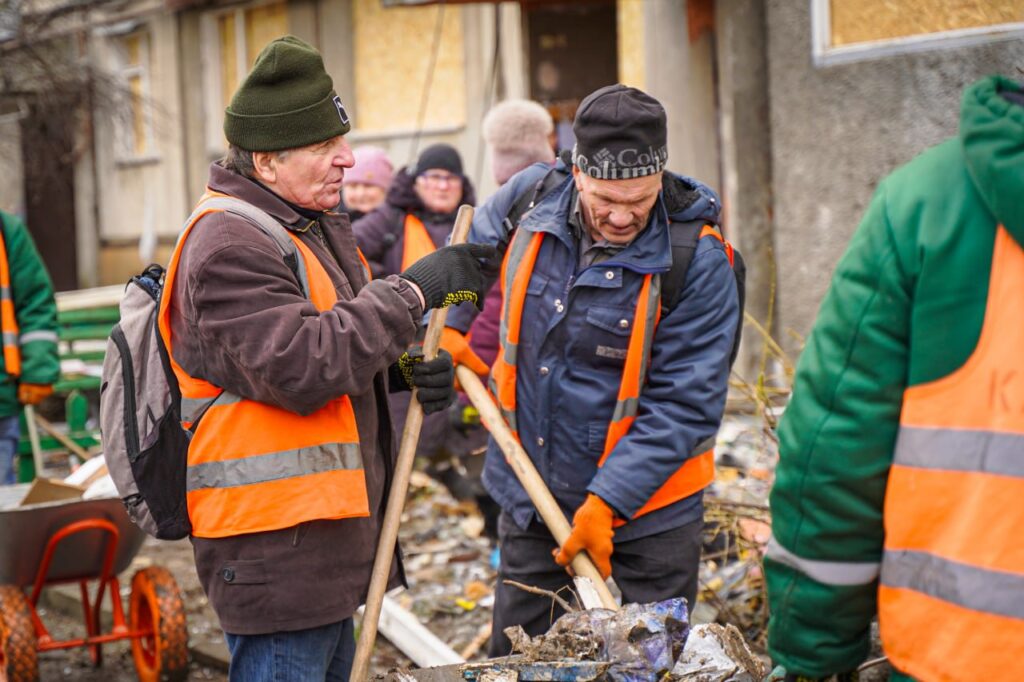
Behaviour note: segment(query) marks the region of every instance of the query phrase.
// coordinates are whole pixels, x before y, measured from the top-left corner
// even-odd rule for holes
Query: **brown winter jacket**
[[[326,212],[318,221],[330,246],[325,246],[302,216],[266,188],[213,163],[208,184],[210,189],[240,198],[264,210],[295,232],[317,256],[335,284],[339,301],[331,310],[319,312],[301,293],[295,277],[270,239],[244,219],[220,211],[199,220],[183,250],[170,306],[174,357],[186,372],[231,392],[305,415],[344,393],[352,400],[362,450],[371,514],[369,518],[313,521],[288,529],[216,539],[192,538],[199,578],[226,632],[245,635],[314,628],[349,617],[365,599],[395,455],[386,398],[386,371],[414,339],[423,313],[416,294],[405,281],[394,277],[367,283],[346,215]],[[402,568],[395,561],[391,582],[398,585]]]

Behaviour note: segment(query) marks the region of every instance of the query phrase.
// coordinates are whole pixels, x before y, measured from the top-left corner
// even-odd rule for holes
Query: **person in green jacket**
[[[56,306],[50,277],[27,229],[17,217],[0,211],[0,224],[2,228],[2,248],[0,252],[0,324],[3,334],[3,371],[0,377],[0,484],[13,484],[15,480],[14,458],[19,440],[19,415],[22,405],[35,405],[52,393],[60,370],[57,348]]]
[[[1024,587],[1024,573],[985,570],[985,560],[1013,555],[1020,538],[1007,534],[1002,547],[987,547],[957,564],[937,552],[893,548],[896,521],[904,533],[939,534],[954,547],[969,546],[974,530],[1008,513],[1024,515],[1024,500],[1018,509],[999,508],[966,492],[977,481],[999,486],[1024,484],[1024,470],[1010,458],[1001,460],[1017,478],[991,468],[1000,457],[989,457],[992,428],[983,428],[979,456],[954,448],[941,466],[927,458],[969,432],[934,429],[919,461],[910,466],[901,454],[908,429],[907,404],[916,387],[942,385],[953,374],[976,368],[986,308],[1011,311],[1001,332],[1024,325],[1024,316],[1010,310],[1024,296],[988,298],[993,261],[999,242],[1018,252],[1024,238],[1024,96],[1018,83],[995,75],[973,84],[964,92],[958,135],[925,152],[883,180],[838,266],[798,365],[792,397],[779,427],[780,457],[771,498],[773,534],[764,562],[771,613],[768,636],[769,652],[777,667],[771,679],[813,680],[835,675],[851,680],[869,653],[871,625],[879,610],[883,646],[898,671],[892,679],[972,679],[973,672],[938,654],[925,661],[930,642],[961,626],[950,613],[1024,626],[1024,613],[1017,613],[1021,591],[999,594],[984,603],[977,590],[965,590],[961,577],[994,576]],[[932,501],[913,498],[914,481],[949,475],[951,503],[943,506],[951,516],[940,521],[924,512]],[[935,607],[934,626],[904,628],[893,596],[911,599],[926,616]],[[980,664],[997,644],[973,643],[967,637],[947,651]],[[893,569],[899,560],[924,556],[943,569],[918,574]],[[1024,353],[1003,359],[1010,377],[1023,376]],[[975,381],[962,392],[974,396],[988,394],[988,382]],[[894,487],[895,472],[902,469],[911,485]],[[914,513],[894,516],[895,504]],[[1020,679],[1017,671],[1006,670],[1004,679]],[[947,417],[954,422],[962,417],[955,409]],[[893,657],[897,638],[904,653]],[[987,406],[973,411],[985,419]],[[997,233],[1013,237],[997,242]]]

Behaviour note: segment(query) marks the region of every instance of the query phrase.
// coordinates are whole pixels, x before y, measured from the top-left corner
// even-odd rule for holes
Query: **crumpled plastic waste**
[[[612,664],[606,672],[606,678],[615,682],[646,682],[670,672],[685,646],[689,629],[686,602],[680,597],[659,602],[646,604],[627,604],[620,610],[593,609],[568,613],[559,618],[546,634],[530,638],[518,628],[510,628],[506,631],[513,643],[515,650],[536,661],[566,659],[606,661]]]

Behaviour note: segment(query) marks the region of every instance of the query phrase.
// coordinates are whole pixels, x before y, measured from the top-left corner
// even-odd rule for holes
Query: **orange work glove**
[[[18,399],[20,403],[27,405],[35,405],[39,403],[54,392],[53,386],[48,384],[41,384],[21,383],[18,389]]]
[[[490,371],[488,365],[471,349],[466,335],[451,327],[444,327],[439,347],[447,351],[452,357],[454,364],[465,366],[483,378],[487,377]]]
[[[570,535],[555,557],[556,562],[566,568],[581,549],[585,549],[603,578],[607,578],[611,573],[610,558],[613,552],[613,522],[614,512],[599,496],[590,493],[574,515],[572,530]]]

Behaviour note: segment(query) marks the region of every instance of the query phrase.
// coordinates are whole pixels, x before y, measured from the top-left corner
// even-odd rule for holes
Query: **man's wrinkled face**
[[[416,193],[420,198],[426,209],[432,212],[443,214],[451,213],[457,208],[463,192],[463,184],[461,176],[449,172],[441,169],[429,169],[416,177],[414,188]]]
[[[341,191],[344,169],[354,166],[354,158],[351,149],[342,135],[323,142],[282,152],[257,152],[253,154],[256,178],[285,200],[304,208],[323,211],[336,208],[341,200]]]
[[[656,201],[662,186],[662,173],[637,178],[618,180],[594,179],[573,166],[573,174],[581,205],[581,209],[586,225],[594,239],[603,239],[613,244],[622,245],[629,244],[646,227],[650,213]]]

